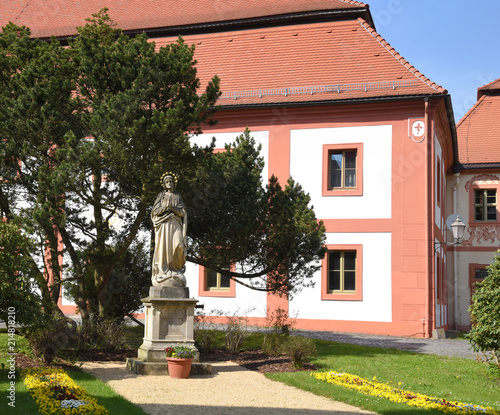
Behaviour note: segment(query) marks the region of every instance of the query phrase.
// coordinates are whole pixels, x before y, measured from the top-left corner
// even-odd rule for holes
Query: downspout
[[[459,318],[459,308],[460,292],[458,285],[459,277],[458,256],[458,252],[456,248],[453,251],[453,259],[454,281],[454,326],[455,330],[458,330],[458,325],[461,318]],[[453,186],[453,210],[454,214],[457,214],[459,206],[458,205],[458,200],[457,193],[459,185],[460,179],[460,173],[456,173],[455,176],[456,180]]]
[[[426,303],[426,327],[424,331],[424,337],[431,337],[432,329],[434,322],[434,317],[433,302],[431,296],[433,293],[433,283],[434,257],[431,251],[433,249],[434,241],[433,222],[432,217],[433,207],[430,206],[432,199],[432,180],[433,156],[432,152],[433,148],[432,144],[433,140],[431,136],[431,129],[429,125],[429,96],[424,99],[425,104],[424,117],[425,128],[426,130],[425,135],[427,139],[427,156],[425,174],[425,208],[426,212],[425,217],[425,233],[428,241],[425,260],[427,276],[426,281],[427,288]]]

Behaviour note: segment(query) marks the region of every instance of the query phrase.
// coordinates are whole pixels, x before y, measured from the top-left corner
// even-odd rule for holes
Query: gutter
[[[247,109],[263,109],[275,107],[285,107],[292,106],[296,107],[313,106],[338,105],[387,102],[406,101],[421,101],[422,99],[439,98],[446,98],[448,95],[436,94],[427,94],[423,95],[407,95],[384,97],[354,98],[350,99],[334,100],[305,101],[285,102],[280,102],[256,104],[226,105],[218,105],[217,108],[224,111]],[[455,146],[456,144],[456,130],[455,132]]]

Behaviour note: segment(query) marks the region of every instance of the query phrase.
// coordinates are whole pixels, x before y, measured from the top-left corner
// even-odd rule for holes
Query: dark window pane
[[[340,290],[340,271],[330,271],[329,274],[329,288],[328,286],[329,291]]]
[[[340,263],[341,253],[339,252],[330,252],[329,255],[329,270],[333,270],[340,271]]]
[[[217,288],[217,274],[216,272],[211,270],[207,270],[207,288]]]
[[[342,187],[341,175],[341,171],[337,170],[333,170],[331,171],[330,180],[330,186],[331,188],[335,188]]]
[[[480,221],[484,220],[483,215],[483,208],[481,207],[476,207],[475,212],[475,219],[476,221]]]
[[[348,271],[344,272],[344,290],[347,291],[354,291],[356,288],[356,273],[353,271]]]
[[[344,270],[347,271],[355,271],[356,267],[356,251],[346,251],[344,254]]]
[[[477,205],[482,205],[483,203],[483,191],[481,190],[475,190],[475,202],[473,202]]]
[[[356,171],[354,170],[346,170],[345,175],[345,186],[343,187],[356,187]]]
[[[226,276],[221,274],[221,280],[220,287],[223,288],[229,288],[230,286],[230,278]]]
[[[331,169],[335,169],[340,170],[342,169],[342,154],[340,153],[331,153],[330,160],[331,158],[331,165],[330,163]]]
[[[346,151],[345,154],[345,168],[355,168],[356,166],[356,151]]]
[[[486,190],[487,202],[488,204],[492,204],[496,203],[496,189]]]
[[[489,206],[487,209],[487,220],[492,220],[492,221],[496,220],[496,207],[494,206]]]
[[[475,269],[475,279],[477,280],[481,280],[487,277],[488,273],[489,272],[485,269]]]

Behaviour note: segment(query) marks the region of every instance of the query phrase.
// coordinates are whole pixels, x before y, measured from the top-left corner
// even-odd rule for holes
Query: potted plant
[[[195,351],[189,347],[183,346],[177,346],[173,347],[169,347],[165,349],[166,353],[166,358],[168,362],[168,370],[170,377],[177,379],[184,379],[188,378],[190,373],[191,369],[192,362],[195,356]]]

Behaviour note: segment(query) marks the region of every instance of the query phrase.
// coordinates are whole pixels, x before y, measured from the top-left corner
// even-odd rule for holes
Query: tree
[[[0,320],[7,321],[7,317],[10,311],[15,317],[16,324],[27,325],[40,325],[43,321],[40,317],[39,309],[41,304],[43,305],[43,298],[38,294],[37,282],[33,277],[40,275],[33,271],[33,264],[29,253],[33,251],[33,241],[21,232],[20,228],[14,224],[0,221]],[[47,302],[45,306],[51,307],[51,302]],[[44,283],[43,278],[39,283]]]
[[[48,286],[42,293],[44,300],[57,304],[61,285],[65,283],[73,294],[84,322],[93,314],[106,318],[115,317],[133,306],[141,294],[133,270],[142,269],[142,279],[151,271],[146,265],[150,232],[149,210],[160,187],[159,179],[166,170],[180,174],[179,190],[185,199],[189,214],[190,260],[216,270],[231,262],[240,264],[229,276],[257,289],[286,292],[307,284],[317,267],[313,262],[323,255],[323,228],[308,205],[309,197],[291,180],[283,190],[274,177],[266,189],[261,185],[262,159],[248,131],[223,153],[213,153],[214,144],[202,149],[190,143],[190,135],[201,133],[202,125],[213,123],[220,82],[215,76],[201,93],[194,60],[194,46],[189,46],[180,38],[174,43],[156,50],[145,34],[129,37],[116,28],[104,9],[92,17],[65,48],[56,40],[45,42],[30,39],[29,30],[8,24],[0,35],[0,152],[3,181],[0,199],[1,212],[10,221],[20,221],[31,228],[38,241],[40,261],[31,257]],[[117,304],[117,297],[127,298],[128,306]]]
[[[488,276],[480,283],[476,284],[475,290],[472,296],[472,303],[469,308],[472,326],[470,331],[467,336],[473,347],[474,351],[482,353],[488,366],[496,367],[497,372],[500,368],[500,250],[495,257],[493,264],[488,267]]]

